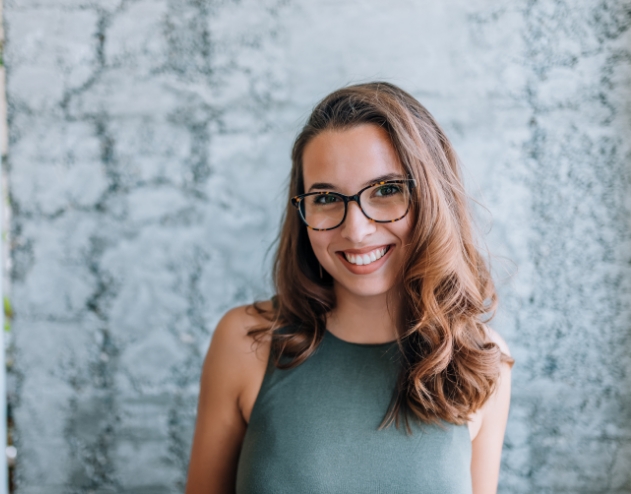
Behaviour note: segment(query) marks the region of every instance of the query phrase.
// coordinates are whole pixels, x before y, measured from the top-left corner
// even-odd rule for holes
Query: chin
[[[342,281],[336,281],[336,283],[344,290],[351,293],[356,296],[363,297],[373,297],[383,295],[390,291],[395,284],[390,280],[377,281],[375,280],[366,280],[362,282],[357,281],[349,283],[346,280]]]

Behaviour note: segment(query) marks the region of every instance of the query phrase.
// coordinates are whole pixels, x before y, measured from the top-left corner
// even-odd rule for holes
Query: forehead
[[[321,133],[311,140],[304,149],[302,159],[303,166],[304,188],[306,192],[315,183],[325,182],[334,185],[338,191],[353,194],[365,183],[379,176],[391,173],[399,173],[404,174],[404,169],[386,131],[377,125],[369,124],[364,124],[343,130],[328,130]]]

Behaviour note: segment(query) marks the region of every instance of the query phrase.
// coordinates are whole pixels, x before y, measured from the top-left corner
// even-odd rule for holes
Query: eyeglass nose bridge
[[[343,195],[344,200],[346,204],[347,207],[348,205],[348,203],[353,201],[357,202],[361,209],[361,202],[360,204],[359,194],[354,194],[356,195],[349,196],[345,196]]]
[[[371,222],[374,222],[373,218],[370,217],[364,210],[361,204],[360,199],[360,194],[356,194],[351,196],[348,196],[341,194],[345,204],[345,208],[344,215],[342,221],[339,226],[345,222],[349,207],[349,203],[355,201],[363,215]]]

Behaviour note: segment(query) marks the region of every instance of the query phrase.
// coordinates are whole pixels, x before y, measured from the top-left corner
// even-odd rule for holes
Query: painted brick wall
[[[12,283],[16,438],[19,494],[113,493],[175,493],[183,489],[194,421],[200,366],[217,320],[230,307],[270,295],[268,247],[275,237],[283,204],[292,140],[315,101],[342,84],[385,78],[412,92],[443,124],[463,159],[470,191],[490,209],[480,214],[492,253],[503,305],[494,325],[507,339],[515,359],[512,406],[504,451],[500,488],[502,493],[631,493],[631,2],[627,0],[504,0],[382,1],[188,0],[5,0],[6,51],[10,136],[8,167],[12,209]]]

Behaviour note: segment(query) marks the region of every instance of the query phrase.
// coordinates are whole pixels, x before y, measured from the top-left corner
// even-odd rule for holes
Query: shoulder
[[[493,407],[498,407],[503,408],[510,399],[511,376],[512,366],[513,365],[510,350],[508,345],[502,336],[495,330],[487,326],[486,330],[491,341],[497,344],[503,354],[509,357],[510,362],[503,359],[500,366],[498,381],[495,389],[492,395],[486,404],[484,408]]]
[[[247,339],[248,330],[255,326],[266,323],[262,317],[257,315],[251,304],[248,304],[235,307],[225,312],[218,322],[213,334],[212,340],[218,340],[224,343],[230,342],[238,344]],[[269,300],[262,303],[269,306]]]
[[[509,356],[511,356],[510,350],[508,345],[504,339],[499,333],[489,326],[485,326],[486,331],[491,341],[498,345],[498,346],[503,353]]]
[[[195,429],[191,451],[186,492],[227,492],[234,489],[234,470],[245,431],[252,400],[251,396],[255,396],[256,387],[262,380],[267,361],[264,355],[265,340],[261,338],[258,346],[248,333],[249,329],[264,326],[266,322],[253,307],[244,305],[228,310],[217,323],[202,368]]]
[[[471,417],[470,432],[473,440],[478,436],[481,429],[487,430],[492,429],[498,433],[503,430],[510,404],[512,364],[503,359],[500,365],[498,378],[493,390],[484,403]],[[510,351],[506,342],[496,331],[485,325],[485,330],[489,338],[493,343],[497,344],[503,354],[511,357]]]
[[[511,393],[511,364],[504,359],[500,366],[498,381],[492,394],[474,416],[474,420],[470,427],[472,442],[472,452],[471,471],[473,488],[473,492],[496,492],[501,460],[501,455],[510,407]],[[502,353],[510,357],[510,350],[504,339],[494,329],[485,326],[487,333],[490,340],[498,345]]]
[[[251,304],[234,307],[227,311],[219,320],[214,331],[206,356],[203,369],[221,374],[223,378],[233,383],[235,389],[239,390],[247,385],[248,379],[252,372],[266,365],[269,352],[269,339],[264,335],[257,341],[247,332],[251,329],[269,324],[254,308]],[[259,304],[267,308],[271,307],[271,301],[266,301]]]
[[[232,354],[250,354],[257,345],[255,340],[252,336],[248,334],[248,330],[270,324],[260,315],[259,315],[251,304],[248,304],[235,307],[227,311],[218,322],[213,334],[209,351],[213,348]],[[271,301],[265,301],[258,304],[266,309],[271,308]],[[261,344],[265,345],[266,337],[259,340]]]

